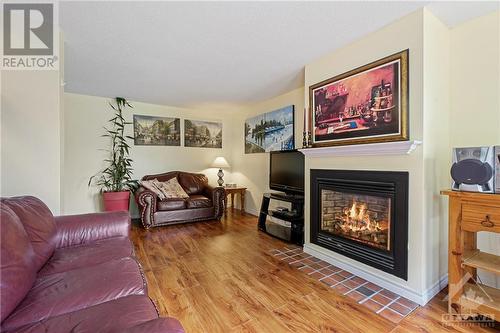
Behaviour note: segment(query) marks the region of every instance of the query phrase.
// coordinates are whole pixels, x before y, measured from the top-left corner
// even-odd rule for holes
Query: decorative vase
[[[103,194],[104,210],[109,212],[110,211],[128,211],[129,209],[130,191],[121,191],[119,192],[104,192]]]

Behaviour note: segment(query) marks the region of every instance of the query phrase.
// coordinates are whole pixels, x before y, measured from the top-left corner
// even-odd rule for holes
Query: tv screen
[[[304,167],[305,169],[304,155],[297,151],[282,151],[278,152],[270,152],[270,189],[292,193],[298,193],[302,194],[304,191]]]

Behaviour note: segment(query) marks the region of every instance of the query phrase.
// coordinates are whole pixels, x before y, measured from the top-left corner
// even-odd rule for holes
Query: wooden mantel
[[[404,141],[381,143],[364,144],[360,145],[336,146],[328,147],[310,148],[298,149],[307,157],[324,157],[347,156],[369,156],[392,155],[407,155],[414,151],[418,146],[422,144],[423,141],[413,140],[411,141]]]

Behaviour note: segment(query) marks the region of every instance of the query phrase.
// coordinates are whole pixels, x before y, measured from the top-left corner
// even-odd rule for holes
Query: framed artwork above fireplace
[[[311,169],[311,206],[311,242],[315,244],[386,272],[406,280],[407,276],[408,236],[408,172],[340,170],[325,170]]]
[[[310,86],[309,91],[309,110],[312,114],[310,128],[313,147],[360,144],[409,140],[408,107],[408,50],[406,50]]]

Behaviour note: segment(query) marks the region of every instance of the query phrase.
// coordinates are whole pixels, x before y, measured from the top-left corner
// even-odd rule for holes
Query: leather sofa
[[[46,205],[35,197],[0,198],[1,253],[0,306],[1,332],[79,332],[124,332],[128,333],[145,332],[162,332],[177,333],[184,332],[179,322],[172,318],[159,318],[156,308],[148,296],[146,282],[140,266],[133,254],[133,247],[129,239],[130,221],[128,212],[102,213],[54,217]]]
[[[164,225],[191,222],[206,220],[220,220],[223,214],[225,195],[224,187],[213,187],[208,184],[208,180],[206,176],[202,174],[175,171],[161,174],[144,176],[141,180],[151,180],[156,179],[163,182],[176,177],[181,186],[190,197],[186,199],[168,199],[160,200],[155,193],[141,186],[135,193],[136,200],[139,208],[142,223],[145,228]]]

